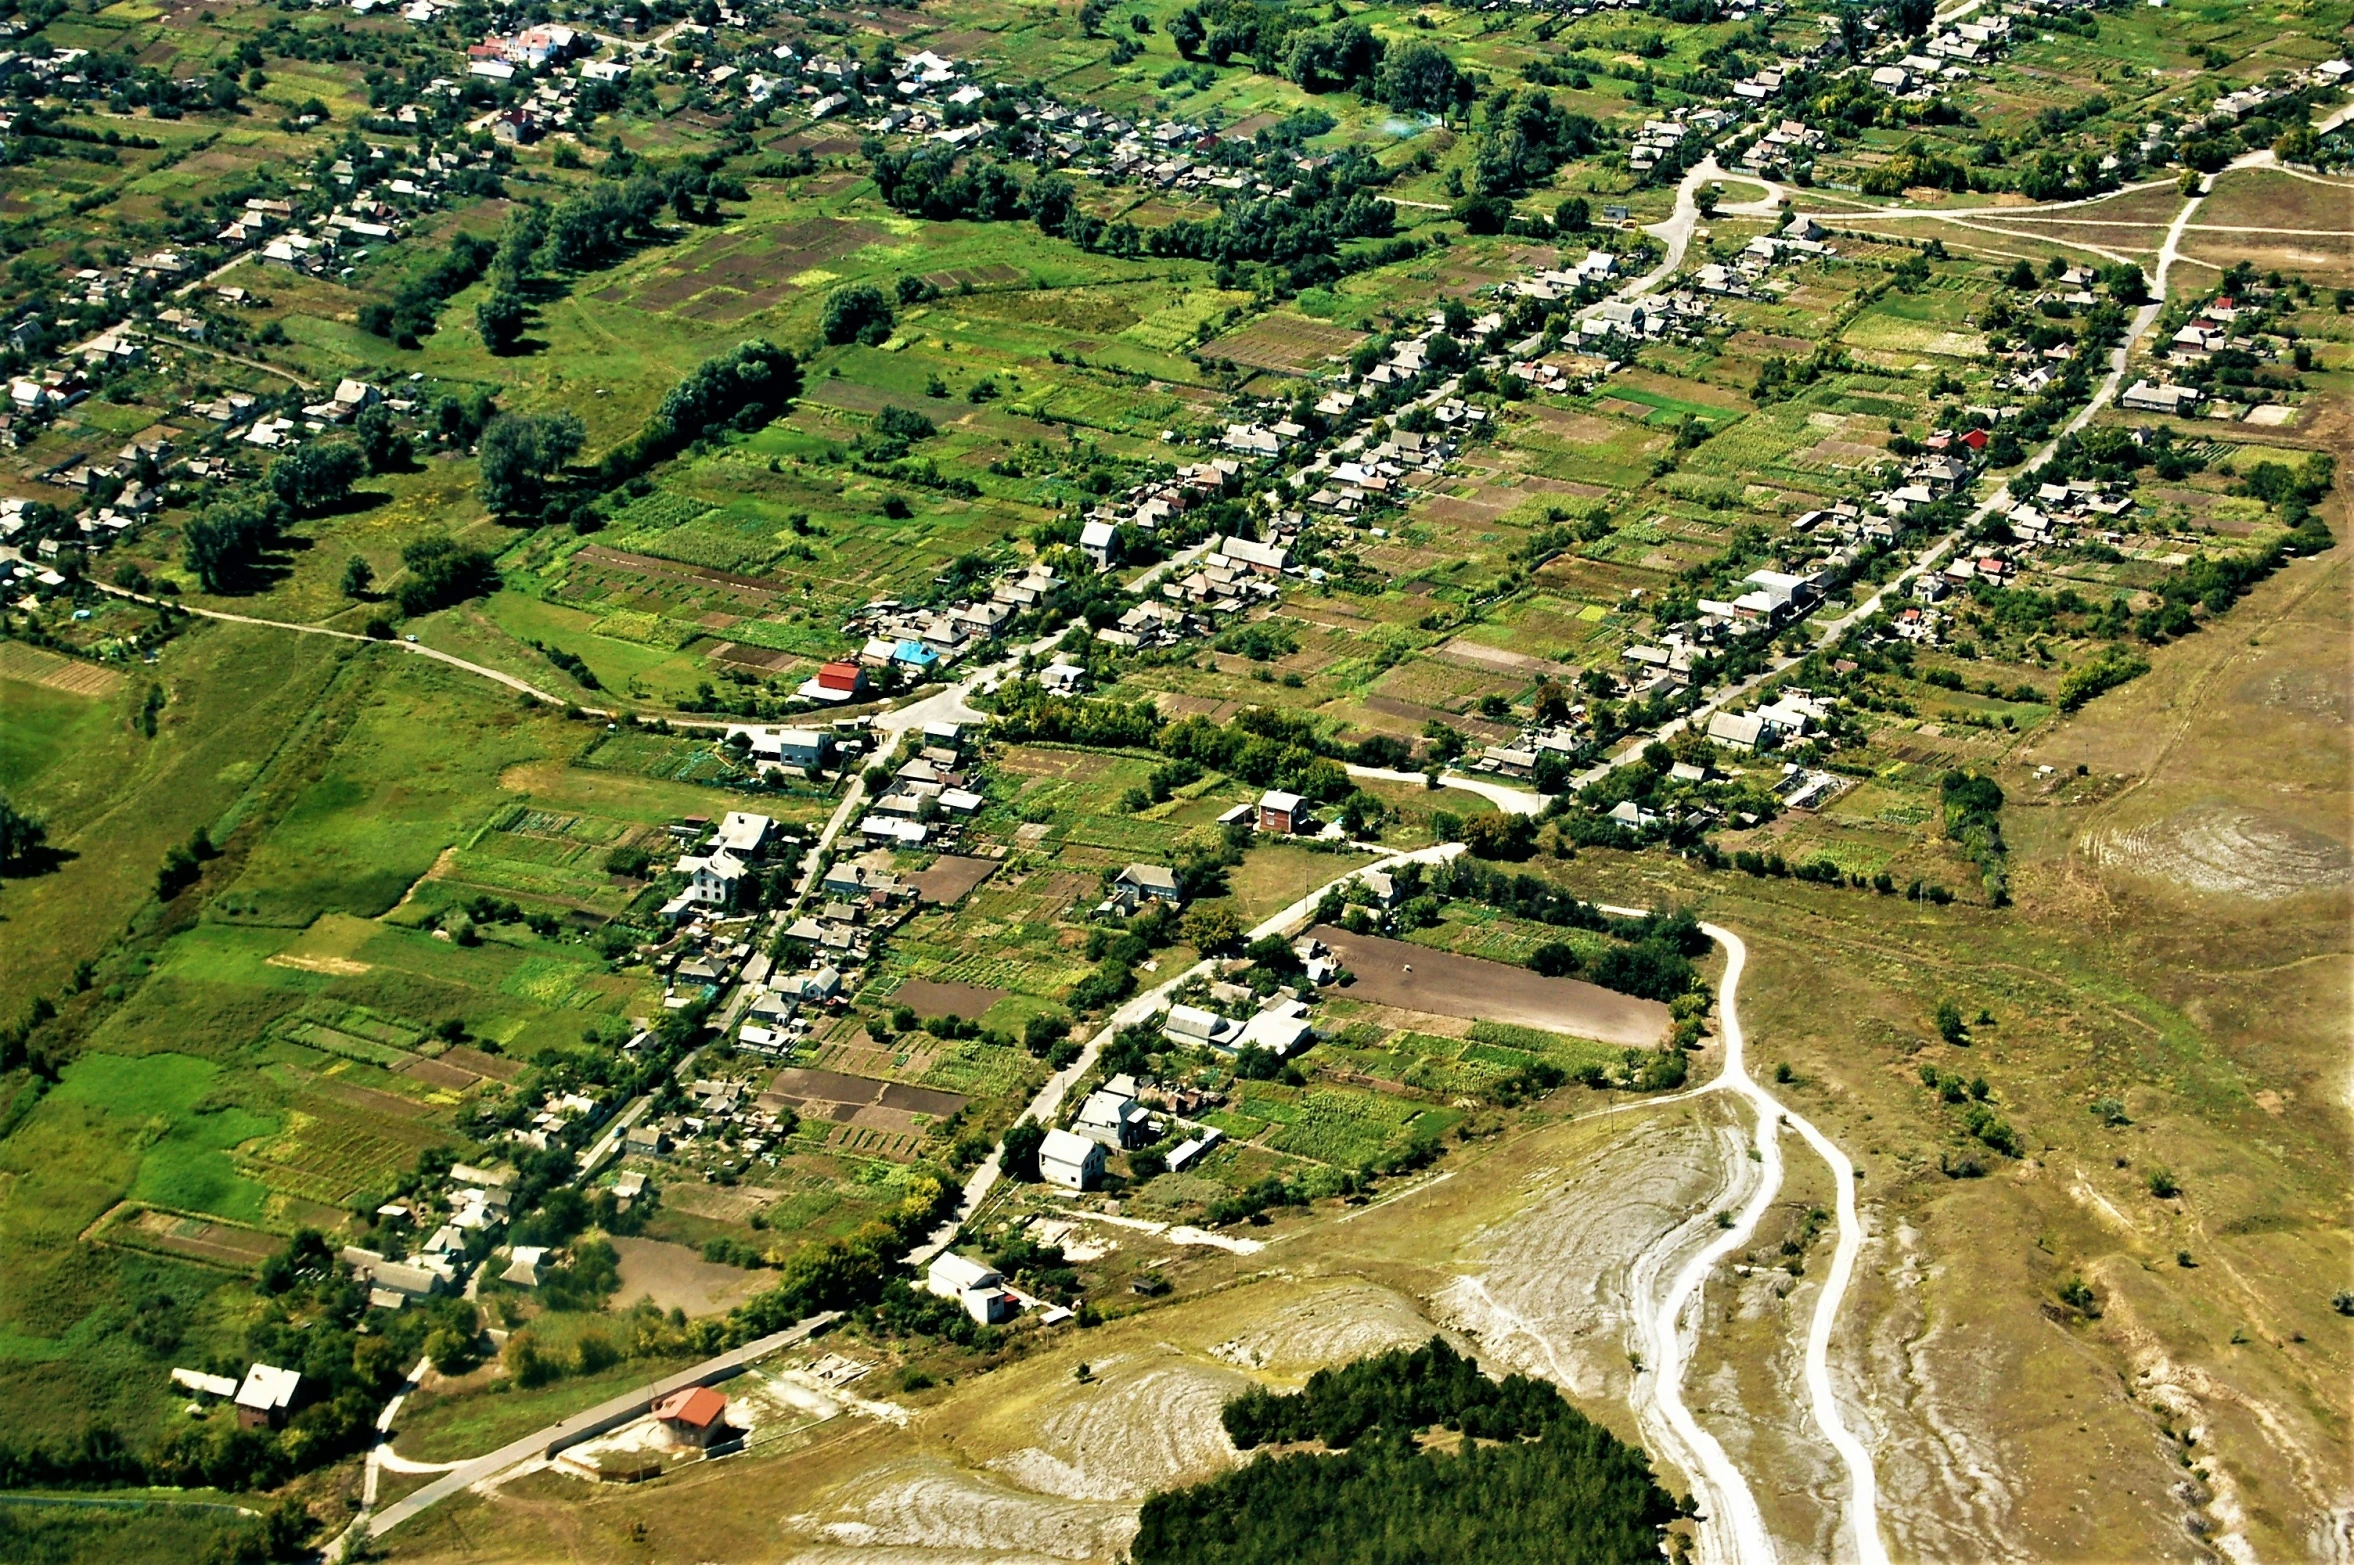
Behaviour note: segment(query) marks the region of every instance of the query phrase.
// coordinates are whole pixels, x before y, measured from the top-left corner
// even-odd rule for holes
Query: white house
[[[770,817],[733,810],[724,817],[715,835],[716,844],[742,859],[756,858],[763,852],[775,823]]]
[[[938,1297],[958,1300],[969,1290],[998,1286],[1002,1281],[1000,1273],[978,1260],[949,1251],[934,1259],[927,1270],[926,1289]]]
[[[1053,1129],[1047,1131],[1039,1153],[1041,1176],[1046,1182],[1077,1191],[1086,1191],[1102,1177],[1106,1154],[1102,1145],[1066,1130]]]
[[[732,906],[747,870],[745,863],[723,846],[704,856],[686,856],[678,859],[676,870],[689,879],[680,897],[692,903],[721,907]]]
[[[1079,542],[1082,551],[1090,562],[1099,569],[1113,564],[1117,545],[1116,528],[1109,522],[1093,520],[1083,526]]]
[[[1756,750],[1765,736],[1768,726],[1764,719],[1755,714],[1738,714],[1719,712],[1711,716],[1707,734],[1711,741],[1741,750]]]
[[[1239,1025],[1204,1008],[1188,1005],[1171,1006],[1164,1024],[1165,1034],[1175,1042],[1208,1044],[1220,1047],[1226,1047],[1240,1032]]]
[[[1072,1128],[1076,1134],[1109,1148],[1122,1150],[1144,1144],[1152,1138],[1149,1115],[1133,1096],[1114,1091],[1107,1087],[1090,1094],[1075,1118]]]
[[[1288,1013],[1288,1008],[1264,1011],[1252,1017],[1245,1025],[1235,1043],[1235,1048],[1259,1047],[1281,1058],[1306,1045],[1312,1039],[1312,1027],[1303,1015]]]

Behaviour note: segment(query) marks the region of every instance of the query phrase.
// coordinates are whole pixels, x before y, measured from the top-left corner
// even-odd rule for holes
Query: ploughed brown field
[[[1403,1009],[1546,1029],[1625,1046],[1656,1047],[1665,1039],[1671,1017],[1665,1004],[1626,995],[1578,979],[1545,977],[1527,969],[1318,924],[1308,932],[1332,948],[1355,979],[1348,997]]]
[[[925,905],[954,906],[999,868],[997,860],[945,855],[928,868],[913,875],[911,881]]]
[[[960,1094],[810,1068],[793,1067],[780,1071],[760,1100],[765,1104],[775,1101],[786,1103],[804,1114],[848,1122],[857,1109],[870,1106],[907,1113],[947,1117],[963,1107],[968,1100]]]

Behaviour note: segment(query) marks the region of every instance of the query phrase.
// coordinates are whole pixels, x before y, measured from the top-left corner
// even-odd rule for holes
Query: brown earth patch
[[[713,661],[774,672],[796,663],[796,656],[790,653],[729,642],[722,642],[710,650],[708,657]]]
[[[957,1112],[969,1101],[960,1094],[803,1067],[788,1067],[780,1071],[760,1098],[763,1105],[786,1104],[811,1117],[850,1122],[859,1109],[872,1105],[944,1118]]]
[[[462,1091],[473,1086],[482,1078],[443,1059],[416,1057],[400,1066],[401,1073],[433,1085],[447,1087]]]
[[[448,1049],[440,1056],[440,1060],[476,1075],[503,1082],[510,1081],[521,1075],[526,1067],[522,1062],[492,1055],[468,1045],[460,1045]]]
[[[949,1015],[964,1020],[977,1019],[1004,997],[1007,991],[968,984],[918,978],[907,981],[890,997],[895,1004],[911,1007],[922,1017]]]
[[[1631,997],[1576,979],[1544,977],[1526,969],[1374,936],[1356,936],[1334,926],[1317,925],[1308,933],[1328,944],[1356,977],[1348,995],[1401,1009],[1526,1025],[1625,1046],[1657,1047],[1666,1035],[1670,1013],[1663,1003]]]
[[[763,580],[624,552],[597,545],[590,545],[578,551],[576,558],[585,558],[596,564],[623,569],[642,575],[770,597],[778,596],[776,584]]]
[[[1527,407],[1528,415],[1546,435],[1572,445],[1605,443],[1618,432],[1610,422],[1587,413],[1547,406]]]
[[[1455,638],[1435,649],[1435,656],[1469,666],[1515,674],[1573,679],[1579,671],[1567,665],[1548,660]]]
[[[999,866],[996,860],[949,855],[944,855],[933,864],[910,878],[923,904],[953,907],[994,873]]]
[[[1517,729],[1390,696],[1372,695],[1362,699],[1361,704],[1366,710],[1419,725],[1435,720],[1460,728],[1490,742],[1501,743],[1517,736]]]
[[[122,686],[125,677],[114,669],[64,656],[17,641],[0,642],[0,676],[92,698],[110,695]]]
[[[945,292],[956,291],[968,284],[974,289],[1011,287],[1027,282],[1027,274],[1005,263],[992,263],[983,267],[950,269],[927,274],[924,279]]]
[[[647,1297],[663,1312],[677,1307],[693,1318],[724,1313],[759,1290],[765,1280],[763,1273],[705,1261],[698,1253],[682,1245],[642,1238],[616,1237],[609,1239],[619,1257],[620,1286],[615,1299],[626,1305]]]
[[[1154,695],[1155,708],[1165,717],[1174,718],[1199,715],[1221,724],[1241,706],[1237,701],[1180,693],[1161,692]]]
[[[282,1246],[277,1236],[197,1216],[127,1206],[114,1209],[84,1236],[124,1247],[165,1253],[204,1264],[240,1271],[251,1270]]]

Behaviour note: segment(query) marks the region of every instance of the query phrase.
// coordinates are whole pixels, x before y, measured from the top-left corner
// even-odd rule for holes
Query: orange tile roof
[[[676,1392],[656,1404],[653,1410],[655,1416],[663,1421],[681,1423],[697,1429],[706,1428],[720,1419],[727,1405],[727,1397],[710,1387],[700,1386]]]

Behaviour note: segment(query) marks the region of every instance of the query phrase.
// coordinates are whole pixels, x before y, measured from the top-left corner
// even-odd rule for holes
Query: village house
[[[1133,914],[1148,902],[1158,901],[1173,906],[1182,906],[1183,897],[1173,870],[1165,866],[1131,863],[1114,880],[1105,907],[1123,916]]]
[[[1076,1134],[1113,1150],[1123,1150],[1144,1145],[1152,1139],[1151,1122],[1147,1113],[1134,1095],[1133,1084],[1127,1077],[1118,1077],[1086,1098],[1073,1122],[1072,1129]],[[1122,1083],[1127,1083],[1128,1091],[1118,1090]]]
[[[706,1450],[728,1438],[731,1431],[725,1419],[728,1401],[725,1395],[708,1386],[697,1386],[673,1392],[656,1403],[651,1411],[666,1441],[675,1447]]]
[[[301,1379],[299,1372],[257,1362],[250,1366],[234,1398],[239,1427],[245,1429],[283,1429]]]
[[[1062,1129],[1053,1129],[1046,1132],[1039,1154],[1040,1175],[1046,1182],[1075,1191],[1084,1191],[1093,1187],[1102,1178],[1106,1157],[1104,1147],[1099,1143]]]
[[[936,1257],[927,1270],[926,1291],[960,1304],[975,1321],[985,1325],[999,1323],[1014,1314],[1019,1302],[1005,1289],[1000,1273],[981,1262],[949,1250]]]
[[[1257,806],[1257,823],[1259,831],[1287,835],[1295,834],[1306,822],[1306,802],[1300,795],[1280,790],[1269,790],[1262,794]]]

